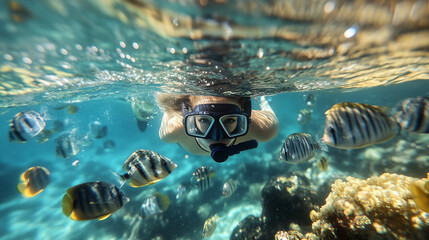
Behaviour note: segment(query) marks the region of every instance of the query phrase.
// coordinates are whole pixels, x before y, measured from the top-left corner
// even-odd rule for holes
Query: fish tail
[[[320,137],[316,135],[316,144],[318,147],[320,149],[325,152],[328,152],[329,150],[327,145],[324,141],[323,143],[323,139]]]
[[[118,182],[119,182],[120,186],[119,188],[123,188],[122,187],[129,178],[131,177],[129,173],[124,173],[126,174],[121,175],[117,173],[112,170],[109,171],[114,175]]]

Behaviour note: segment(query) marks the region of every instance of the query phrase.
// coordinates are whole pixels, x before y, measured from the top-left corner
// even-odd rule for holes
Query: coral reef
[[[326,204],[321,207],[320,211],[312,211],[310,217],[313,222],[312,227],[317,236],[322,239],[429,239],[429,215],[417,208],[408,189],[410,183],[419,179],[395,174],[385,173],[378,177],[372,177],[364,180],[348,177],[346,181],[338,180],[332,185],[332,191],[326,200]]]
[[[291,231],[279,231],[275,236],[275,240],[318,240],[317,236],[316,235],[312,233],[308,233],[304,235],[299,231],[293,230]]]
[[[244,218],[234,230],[231,235],[230,240],[240,240],[245,239],[260,240],[267,239],[265,233],[262,228],[263,224],[261,218],[256,217],[251,215]]]

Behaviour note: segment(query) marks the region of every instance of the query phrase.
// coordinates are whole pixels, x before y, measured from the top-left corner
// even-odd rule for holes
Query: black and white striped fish
[[[56,147],[56,156],[63,158],[68,158],[70,157],[78,154],[80,150],[80,145],[73,133],[64,133],[55,139]]]
[[[159,192],[157,192],[152,196],[144,200],[141,206],[140,216],[144,219],[146,219],[156,215],[165,211],[168,209],[170,202],[168,195],[163,194]]]
[[[193,173],[193,178],[191,179],[191,183],[195,186],[202,191],[204,191],[208,189],[213,186],[213,181],[215,174],[214,169],[213,171],[211,167],[208,168],[204,166],[203,166],[199,168]]]
[[[422,133],[429,133],[429,97],[416,97],[414,98],[409,98],[402,101],[397,107],[394,116],[401,129],[404,129],[409,132]]]
[[[326,112],[326,119],[324,133],[322,140],[325,143],[333,147],[344,149],[352,149],[365,147],[374,144],[380,143],[392,138],[399,132],[395,120],[387,112],[386,108],[366,104],[352,103],[338,103]]]
[[[222,191],[222,196],[224,197],[228,197],[232,195],[235,191],[236,189],[237,181],[235,180],[229,179],[224,183]]]
[[[32,167],[27,170],[23,173],[22,173],[20,178],[22,182],[17,185],[18,189],[24,197],[32,197],[38,194],[44,190],[48,185],[50,181],[50,173],[46,168],[38,166],[34,167]]]
[[[9,137],[9,141],[14,142],[25,142],[29,140],[37,135],[45,128],[46,124],[44,118],[36,111],[31,110],[29,111],[20,112],[15,115],[10,124]]]
[[[314,141],[312,135],[305,133],[295,133],[288,136],[283,144],[279,158],[279,160],[284,161],[287,163],[294,164],[301,163],[309,160],[316,155],[318,149],[319,150],[328,151],[326,145],[320,142],[320,140]]]
[[[67,190],[62,200],[62,209],[64,214],[74,220],[88,220],[97,219],[102,220],[107,218],[114,212],[120,209],[120,208],[131,200],[123,194],[117,186],[106,182],[98,181],[96,182],[89,182],[77,185]]]
[[[177,165],[169,159],[155,152],[147,150],[137,150],[124,162],[123,169],[128,172],[120,176],[122,179],[122,183],[131,178],[129,185],[133,187],[141,187],[146,185],[153,184],[163,179],[173,172]]]

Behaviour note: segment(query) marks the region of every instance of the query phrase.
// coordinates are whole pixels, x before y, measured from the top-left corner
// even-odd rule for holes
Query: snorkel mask
[[[196,106],[191,113],[189,110],[189,106],[182,102],[183,124],[187,135],[198,138],[211,139],[218,141],[222,139],[230,139],[245,135],[247,133],[250,122],[251,108],[251,102],[250,98],[246,98],[246,102],[243,111],[236,104],[201,104]],[[230,156],[239,153],[239,152],[257,147],[257,140],[253,140],[230,146],[220,143],[210,145],[211,157],[218,162],[223,162]]]

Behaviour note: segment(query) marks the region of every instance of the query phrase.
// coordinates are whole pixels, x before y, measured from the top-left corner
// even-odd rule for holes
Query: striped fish
[[[107,134],[108,129],[107,126],[103,125],[98,121],[94,121],[89,124],[89,134],[88,134],[91,138],[96,139],[104,138]]]
[[[318,166],[320,170],[324,172],[325,171],[328,169],[328,161],[325,157],[321,157],[321,158],[318,163]]]
[[[147,185],[153,184],[163,179],[169,175],[178,166],[169,159],[155,152],[147,150],[137,150],[124,162],[123,169],[128,172],[120,176],[122,179],[123,184],[126,180],[131,179],[129,184],[133,187],[141,187]]]
[[[44,190],[48,185],[50,181],[50,173],[46,168],[38,166],[34,167],[32,167],[23,173],[21,175],[20,180],[21,178],[21,183],[19,183],[17,187],[18,189],[24,197],[32,197],[38,194]]]
[[[203,227],[203,239],[211,237],[215,230],[217,226],[217,223],[219,219],[219,215],[218,217],[215,213],[215,215],[206,220]]]
[[[414,98],[409,98],[402,101],[399,106],[397,106],[394,116],[397,122],[401,128],[407,130],[408,132],[423,133],[429,133],[429,97],[416,97]]]
[[[131,200],[123,194],[117,186],[106,182],[98,181],[96,182],[89,182],[77,185],[67,190],[62,200],[62,209],[64,214],[74,220],[88,220],[97,219],[102,220],[107,218],[114,212]]]
[[[149,218],[165,211],[168,209],[170,202],[168,195],[163,195],[163,194],[159,192],[157,193],[156,193],[152,196],[144,200],[144,201],[141,206],[140,216],[144,219]]]
[[[68,158],[70,157],[78,154],[80,150],[80,147],[73,133],[65,133],[55,139],[56,147],[56,156],[63,158]]]
[[[344,149],[352,149],[365,147],[374,144],[383,142],[389,140],[397,134],[397,125],[394,119],[386,113],[386,108],[366,104],[352,103],[340,103],[335,105],[325,113],[326,115],[325,130],[324,128],[323,142],[333,147]]]
[[[316,155],[317,150],[327,151],[326,145],[318,141],[313,141],[312,136],[306,133],[295,133],[288,136],[283,144],[279,158],[279,160],[284,161],[287,163],[294,164],[301,163],[307,161]]]
[[[42,116],[36,111],[31,110],[29,111],[20,112],[15,115],[10,124],[9,137],[9,142],[19,142],[23,143],[29,140],[37,135],[45,128],[46,124]]]
[[[191,181],[196,187],[202,191],[204,191],[208,189],[213,186],[213,181],[215,173],[210,166],[210,168],[203,166],[199,168],[193,173],[193,177]]]
[[[228,197],[232,195],[235,192],[236,188],[237,181],[230,179],[229,179],[224,183],[222,191],[222,196],[224,197]]]

